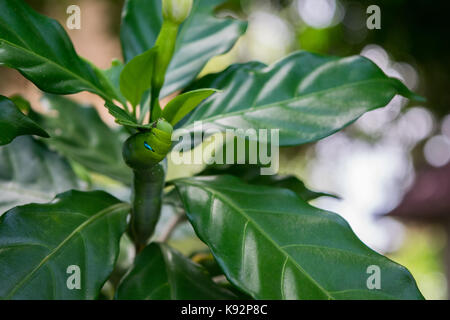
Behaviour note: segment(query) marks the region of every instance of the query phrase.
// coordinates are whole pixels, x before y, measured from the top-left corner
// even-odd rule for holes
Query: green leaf
[[[204,100],[219,90],[213,89],[197,89],[199,90],[190,91],[182,94],[178,96],[173,99],[164,107],[162,115],[164,119],[171,123],[173,126],[181,120],[188,114],[193,110]]]
[[[220,73],[207,76],[200,80],[190,88],[210,87],[224,90],[221,94],[208,99],[199,106],[184,123],[185,129],[193,131],[195,121],[202,120],[203,129],[215,129],[223,131],[227,129],[279,129],[280,146],[292,146],[315,141],[332,134],[350,124],[366,112],[387,105],[394,96],[399,94],[409,98],[417,98],[399,80],[387,77],[374,63],[367,59],[359,56],[345,58],[327,57],[301,51],[294,53],[269,67],[255,62],[234,65]]]
[[[22,112],[26,114],[27,114],[32,110],[31,105],[28,100],[27,100],[23,97],[21,95],[17,94],[17,95],[10,96],[9,98],[16,106]]]
[[[303,182],[296,177],[291,175],[282,176],[272,175],[266,175],[264,176],[260,176],[256,179],[250,182],[250,183],[254,184],[265,185],[292,190],[294,192],[302,199],[307,202],[324,196],[339,199],[339,196],[332,194],[324,192],[319,192],[311,190],[305,186],[304,182]]]
[[[212,281],[204,269],[191,261],[166,245],[153,243],[144,249],[138,256],[133,267],[122,281],[117,290],[117,299],[125,300],[199,300],[222,299],[233,299],[235,296]]]
[[[14,103],[14,102],[5,97],[0,95],[0,145],[4,145],[8,144],[12,141],[17,137],[23,135],[37,135],[43,137],[50,137],[47,133],[31,119],[24,115]]]
[[[231,175],[238,177],[243,181],[250,184],[259,185],[264,185],[288,189],[293,191],[305,201],[310,201],[323,196],[338,198],[338,196],[328,193],[313,191],[306,187],[302,181],[293,175],[261,175],[259,166],[253,165],[213,165],[207,167],[197,175],[199,176],[222,175],[224,174]]]
[[[120,102],[125,105],[127,101],[120,91],[120,75],[125,65],[120,61],[116,59],[113,59],[111,65],[108,69],[98,69],[95,65],[91,64],[99,80],[103,86],[108,87],[110,91],[114,93],[113,95]]]
[[[144,93],[146,91],[150,88],[156,54],[158,52],[157,48],[152,48],[139,55],[136,56],[126,64],[120,76],[120,89],[122,93],[135,108],[139,104]]]
[[[57,117],[41,116],[38,122],[51,134],[52,138],[46,142],[62,154],[68,158],[79,163],[90,170],[110,177],[127,184],[131,183],[131,172],[123,160],[122,155],[122,143],[126,137],[121,136],[118,132],[111,129],[102,121],[97,112],[92,106],[85,106],[66,98],[53,95],[45,95],[42,99],[43,104],[47,104],[49,108],[57,111]]]
[[[167,96],[171,93],[184,87],[194,79],[212,57],[222,54],[230,50],[240,36],[245,32],[247,23],[231,19],[220,19],[213,16],[214,8],[223,0],[194,0],[194,4],[191,14],[186,21],[182,24],[179,32],[174,56],[168,69],[165,80],[165,84],[161,92],[162,97]],[[162,22],[161,0],[127,0],[123,10],[121,33],[121,42],[126,62],[127,61],[153,47],[160,30]]]
[[[123,109],[110,102],[106,102],[105,105],[111,115],[115,118],[116,122],[125,122],[136,123],[136,119],[135,119],[127,112]]]
[[[23,136],[16,139],[10,144],[6,146],[0,147],[0,215],[11,208],[20,205],[32,202],[39,203],[51,201],[56,194],[78,187],[77,179],[72,169],[66,160],[54,152],[50,151],[45,145],[28,136]]]
[[[271,187],[249,185],[232,176],[214,176],[182,179],[174,181],[184,203],[189,218],[199,236],[209,247],[230,281],[256,299],[423,299],[412,276],[406,269],[368,248],[355,235],[346,221],[336,214],[315,208],[309,205],[290,190]],[[373,265],[379,266],[381,273],[381,289],[369,290],[367,284],[369,276],[367,268]]]
[[[126,227],[126,217],[130,207],[107,193],[98,191],[90,192],[70,191],[59,195],[50,204],[31,204],[14,208],[1,217],[0,230],[0,299],[95,299],[99,294],[101,288],[112,271],[118,255],[120,238]],[[71,283],[69,266],[79,266],[81,289],[69,289],[66,283]]]
[[[86,90],[97,94],[106,99],[114,98],[114,93],[103,87],[91,66],[77,55],[67,34],[57,21],[37,13],[21,0],[1,0],[0,5],[0,64],[16,69],[43,91],[58,94],[70,94]]]
[[[115,103],[107,102],[106,101],[105,106],[111,115],[115,118],[115,122],[121,124],[123,124],[138,125],[135,118],[132,117],[128,112],[114,104]]]
[[[137,129],[146,130],[150,129],[154,126],[154,122],[146,124],[140,124],[131,116],[123,109],[110,102],[106,102],[106,104],[105,105],[111,115],[115,118],[115,122],[126,127]]]

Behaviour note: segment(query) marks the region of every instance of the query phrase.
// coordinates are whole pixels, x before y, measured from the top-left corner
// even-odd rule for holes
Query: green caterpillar
[[[138,252],[144,248],[153,234],[160,215],[161,207],[161,201],[164,187],[165,175],[165,165],[160,161],[164,160],[171,147],[172,142],[171,139],[173,128],[167,121],[160,119],[150,131],[140,132],[133,135],[124,143],[123,154],[124,159],[128,166],[132,168],[134,173],[133,186],[133,196],[132,200],[133,206],[131,217],[129,232],[135,243]]]
[[[173,130],[172,125],[163,119],[159,119],[156,126],[148,131],[137,133],[128,138],[124,145],[123,152],[123,157],[128,166],[135,170],[143,169],[147,169],[162,161],[170,150],[172,144],[171,137]]]

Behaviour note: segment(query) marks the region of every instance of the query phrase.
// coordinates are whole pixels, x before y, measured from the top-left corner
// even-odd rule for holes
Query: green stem
[[[145,121],[149,111],[151,110],[150,104],[151,102],[151,95],[149,95],[145,100],[143,103],[144,104],[141,109],[141,112],[139,118],[139,124],[144,124]],[[148,118],[150,124],[150,117],[149,119]]]
[[[153,98],[154,97],[159,97],[160,88],[159,90],[154,92],[154,90],[152,90],[152,98],[150,109],[151,110],[150,114],[149,123],[156,121],[159,119],[162,113],[162,109],[159,102],[159,98]]]
[[[160,216],[162,202],[162,198],[165,179],[165,170],[162,163],[159,163],[148,169],[134,169],[134,175],[132,201],[132,211],[130,225],[130,232],[136,247],[137,252],[139,252],[145,247],[152,236]]]
[[[132,114],[133,118],[137,119],[137,111],[136,113],[137,106],[134,106],[133,104],[132,109]]]
[[[159,102],[159,98],[160,92],[164,84],[166,71],[174,54],[179,25],[168,20],[164,20],[160,32],[156,41],[155,46],[159,48],[155,62],[152,80],[151,99],[151,105],[150,122],[158,120],[161,114],[161,108]]]

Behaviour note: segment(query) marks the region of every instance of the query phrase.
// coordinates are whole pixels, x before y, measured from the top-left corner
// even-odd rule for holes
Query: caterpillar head
[[[173,130],[172,125],[163,119],[159,119],[155,126],[148,131],[137,133],[131,136],[125,141],[123,149],[123,157],[128,166],[134,169],[148,169],[160,162],[164,159],[171,148],[172,142],[171,137]]]

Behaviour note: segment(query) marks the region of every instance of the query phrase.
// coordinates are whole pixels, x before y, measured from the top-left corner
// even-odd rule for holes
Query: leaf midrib
[[[242,115],[252,111],[258,111],[274,107],[282,107],[279,105],[284,105],[293,102],[297,102],[314,95],[330,92],[344,88],[365,84],[380,82],[389,82],[393,79],[389,78],[384,79],[372,79],[345,84],[322,90],[316,91],[306,94],[297,96],[293,98],[258,106],[253,106],[249,108],[226,113],[222,113],[211,117],[207,117],[203,119],[194,119],[197,120],[201,120],[205,122],[213,122],[216,120],[220,120],[238,115]],[[191,121],[187,126],[181,128],[187,129],[191,129],[194,125]],[[296,109],[295,107],[291,107],[291,109]]]
[[[299,271],[313,283],[319,289],[330,299],[334,299],[330,294],[295,261],[288,253],[283,250],[281,246],[272,239],[263,229],[240,208],[234,204],[234,202],[226,196],[208,187],[202,186],[204,185],[188,182],[185,180],[181,180],[181,182],[195,187],[201,188],[205,190],[226,203],[235,210],[239,213],[249,222],[276,248],[299,269]],[[282,295],[284,294],[282,290],[280,290]]]
[[[18,284],[14,286],[6,297],[6,299],[10,299],[17,291],[19,289],[49,260],[68,242],[77,234],[84,228],[99,219],[106,215],[126,210],[129,206],[129,204],[123,203],[118,203],[102,210],[92,216],[81,224],[70,233],[67,237],[62,240],[60,244],[53,249],[49,254],[47,254],[33,270],[27,274],[25,276]]]
[[[26,48],[17,45],[5,39],[0,39],[0,45],[2,41],[3,42],[7,44],[20,50],[24,51],[33,56],[37,57],[67,73],[77,79],[81,82],[86,84],[93,89],[99,94],[101,95],[103,99],[108,100],[107,95],[99,88],[96,85],[70,70],[55,62],[30,50]]]

